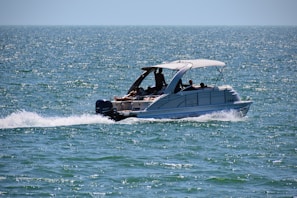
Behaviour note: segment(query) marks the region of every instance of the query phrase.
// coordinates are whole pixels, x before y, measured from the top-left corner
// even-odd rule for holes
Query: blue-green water
[[[28,27],[1,26],[0,31],[0,168],[0,195],[4,197],[180,197],[290,197],[297,196],[297,128],[296,124],[297,68],[297,27],[291,27],[99,27]],[[227,63],[222,84],[230,84],[238,91],[242,98],[251,98],[254,102],[246,118],[240,118],[230,113],[218,113],[195,118],[176,120],[129,119],[116,123],[95,114],[95,100],[102,98],[109,99],[116,95],[124,95],[131,84],[140,73],[141,67],[168,61],[198,58],[217,59]]]

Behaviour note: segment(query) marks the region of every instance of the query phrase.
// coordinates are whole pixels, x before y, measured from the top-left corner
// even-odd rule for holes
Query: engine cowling
[[[96,109],[95,107],[96,114],[100,114],[104,116],[106,116],[116,121],[119,121],[126,118],[126,116],[122,115],[121,115],[117,112],[115,108],[113,108],[113,105],[111,101],[101,99],[96,101]]]
[[[97,100],[96,103],[96,114],[101,114],[105,116],[110,116],[112,115],[114,111],[113,106],[111,102],[112,101],[102,100]]]

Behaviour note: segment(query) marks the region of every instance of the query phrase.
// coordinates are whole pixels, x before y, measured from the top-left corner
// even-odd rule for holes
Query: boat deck
[[[141,99],[128,100],[120,101],[116,101],[118,100],[112,101],[113,107],[117,109],[117,111],[131,110],[134,111],[144,110],[146,108],[152,103],[153,103],[157,96],[148,96]]]

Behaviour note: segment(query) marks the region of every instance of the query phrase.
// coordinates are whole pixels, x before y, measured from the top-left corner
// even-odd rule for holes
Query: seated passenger
[[[196,90],[196,89],[193,85],[193,81],[191,80],[189,80],[189,86],[184,89],[184,91]]]
[[[200,88],[204,88],[207,87],[206,84],[205,86],[203,82],[200,83]]]
[[[145,95],[150,95],[154,93],[155,91],[155,89],[150,87],[149,85],[148,87],[145,91]]]

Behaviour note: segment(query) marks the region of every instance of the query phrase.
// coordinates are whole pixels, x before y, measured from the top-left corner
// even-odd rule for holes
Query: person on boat
[[[193,81],[191,80],[189,80],[189,86],[184,89],[184,91],[196,90],[196,89],[193,85]]]
[[[203,82],[200,83],[200,88],[204,88],[207,87],[206,84],[205,86]]]
[[[163,86],[167,86],[167,84],[165,80],[165,78],[162,72],[162,68],[159,68],[158,74],[157,72],[157,68],[154,72],[155,78],[155,87],[157,92],[161,90],[162,90]]]

